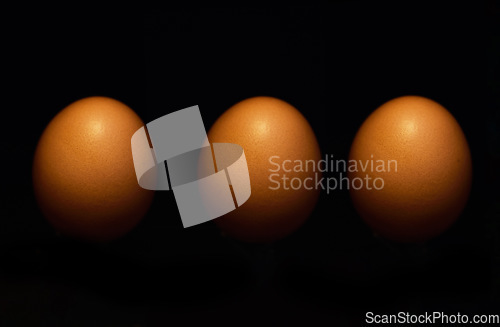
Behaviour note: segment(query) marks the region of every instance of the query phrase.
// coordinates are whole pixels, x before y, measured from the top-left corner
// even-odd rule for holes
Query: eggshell
[[[224,142],[240,144],[243,148],[248,164],[251,186],[251,195],[248,201],[235,210],[215,220],[216,223],[225,234],[243,241],[252,242],[270,242],[283,238],[298,229],[310,215],[317,201],[319,193],[317,189],[309,190],[302,188],[297,190],[280,188],[275,190],[270,189],[277,187],[269,181],[270,169],[274,169],[268,160],[273,156],[279,156],[272,160],[280,164],[283,160],[320,160],[320,150],[315,135],[308,122],[299,111],[289,104],[281,100],[270,97],[253,97],[237,103],[224,113],[215,123],[209,131],[209,142]],[[286,174],[291,178],[296,177],[302,179],[313,176],[314,172],[291,172]]]
[[[43,132],[36,149],[33,165],[33,182],[36,198],[41,210],[51,224],[60,232],[69,236],[92,241],[108,241],[122,236],[131,230],[140,221],[147,211],[152,201],[154,192],[143,189],[138,185],[133,164],[131,149],[131,138],[134,132],[143,125],[141,119],[126,105],[113,99],[104,97],[88,97],[72,103],[54,117]]]
[[[381,236],[400,242],[421,242],[436,236],[450,227],[460,214],[466,204],[471,186],[472,166],[469,148],[463,132],[454,117],[441,105],[427,98],[416,96],[404,96],[392,100],[382,105],[368,117],[359,130],[353,142],[350,153],[350,160],[384,160],[396,160],[398,168],[383,172],[369,171],[368,175],[373,179],[379,177],[384,180],[384,187],[380,190],[363,188],[356,190],[351,187],[350,192],[354,206],[363,219]],[[350,179],[358,177],[363,178],[367,173],[360,170],[348,173]]]

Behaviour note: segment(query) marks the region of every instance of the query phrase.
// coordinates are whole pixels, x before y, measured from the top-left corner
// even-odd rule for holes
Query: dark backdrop
[[[438,4],[413,1],[403,3],[337,2],[303,6],[227,8],[214,6],[166,10],[151,8],[135,12],[97,8],[35,8],[20,14],[7,32],[16,32],[7,51],[13,58],[5,64],[14,69],[14,78],[7,81],[18,93],[5,94],[9,100],[1,145],[7,155],[3,156],[2,217],[0,221],[0,326],[146,326],[176,322],[216,322],[220,324],[317,324],[321,322],[362,325],[366,311],[381,313],[440,311],[450,314],[499,313],[500,298],[499,171],[499,4],[493,1]],[[300,110],[316,132],[322,152],[345,159],[357,129],[370,112],[386,101],[407,94],[423,95],[439,102],[455,116],[466,134],[473,155],[474,177],[471,197],[461,218],[445,234],[423,245],[399,245],[376,238],[355,212],[346,190],[322,195],[313,215],[299,231],[284,240],[268,245],[245,244],[222,237],[213,222],[183,230],[172,192],[158,192],[149,214],[128,236],[108,244],[87,244],[58,236],[36,208],[31,183],[31,168],[34,149],[43,129],[55,114],[70,103],[85,96],[100,95],[116,98],[133,108],[145,122],[192,105],[199,104],[207,130],[228,107],[250,96],[267,95],[283,99]]]

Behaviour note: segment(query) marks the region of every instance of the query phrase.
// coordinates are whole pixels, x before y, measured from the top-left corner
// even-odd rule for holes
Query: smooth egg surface
[[[349,160],[368,162],[367,171],[349,171],[351,183],[356,178],[365,179],[367,175],[372,180],[379,178],[384,179],[383,188],[369,190],[365,185],[357,191],[351,185],[350,192],[353,203],[357,211],[368,225],[378,234],[386,238],[400,242],[419,242],[427,240],[438,235],[450,227],[463,210],[469,195],[472,177],[472,166],[470,153],[467,141],[461,128],[453,116],[443,106],[429,99],[418,96],[404,96],[392,100],[382,105],[367,118],[358,131],[351,147]],[[381,169],[380,162],[385,163],[385,168]],[[372,160],[376,168],[371,169]],[[382,186],[379,179],[378,187]]]
[[[310,215],[318,199],[319,190],[300,188],[295,190],[290,188],[278,187],[270,181],[271,170],[276,170],[276,164],[281,165],[283,161],[308,160],[318,161],[320,157],[320,150],[314,132],[302,114],[290,104],[272,97],[254,97],[239,102],[222,114],[209,131],[209,142],[236,143],[243,147],[248,166],[251,186],[251,195],[248,201],[233,211],[215,220],[220,229],[228,236],[247,242],[270,242],[283,238],[298,229]],[[297,177],[303,180],[308,177],[313,177],[314,172],[285,172],[281,170],[277,174],[291,178]],[[274,164],[270,163],[271,156]]]
[[[134,132],[144,124],[136,113],[124,104],[114,99],[103,97],[89,97],[77,101],[69,105],[55,116],[43,132],[36,149],[33,165],[33,182],[36,199],[42,212],[50,223],[63,234],[68,236],[91,241],[108,241],[122,236],[131,230],[145,215],[152,201],[154,192],[143,189],[138,185],[133,164],[131,149],[131,138]]]

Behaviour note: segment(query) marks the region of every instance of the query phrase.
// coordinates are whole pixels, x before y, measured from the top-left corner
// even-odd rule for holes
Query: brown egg
[[[209,142],[235,143],[242,146],[247,160],[251,186],[251,195],[248,201],[235,210],[215,220],[216,223],[226,235],[248,242],[269,242],[283,238],[299,228],[311,213],[318,199],[319,190],[311,190],[295,185],[296,190],[280,181],[280,188],[276,184],[284,174],[288,177],[303,180],[308,177],[313,177],[314,172],[286,172],[280,169],[278,177],[270,177],[274,170],[286,160],[292,160],[285,165],[286,170],[292,169],[294,160],[320,160],[320,150],[314,133],[307,121],[293,106],[281,100],[270,97],[253,97],[237,103],[223,114],[215,123],[209,132]]]
[[[446,230],[458,217],[466,204],[471,186],[472,167],[469,149],[465,136],[456,120],[443,106],[429,99],[416,96],[404,96],[392,100],[382,105],[368,117],[359,130],[353,142],[350,153],[349,169],[354,170],[351,160],[360,161],[367,169],[364,173],[359,165],[357,171],[348,172],[351,183],[350,192],[354,205],[361,216],[378,234],[389,239],[401,242],[418,242],[432,238]],[[355,183],[356,190],[352,187],[353,178],[367,179],[366,176],[373,181],[380,178],[375,185],[365,182],[362,188],[359,179]],[[364,164],[368,160],[369,165]]]
[[[152,201],[154,192],[143,189],[138,185],[133,164],[131,149],[131,138],[134,132],[143,125],[141,119],[126,105],[116,100],[104,97],[90,97],[76,101],[57,114],[45,129],[40,139],[35,153],[33,167],[33,181],[36,198],[43,213],[51,224],[62,233],[69,236],[92,241],[107,241],[122,236],[133,228],[146,213]]]

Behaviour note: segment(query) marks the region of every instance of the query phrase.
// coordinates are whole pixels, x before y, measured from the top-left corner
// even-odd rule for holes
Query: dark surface
[[[500,282],[499,123],[500,119],[499,66],[500,50],[498,1],[435,5],[418,1],[401,4],[375,4],[342,1],[315,6],[231,9],[220,7],[165,11],[148,8],[145,14],[89,9],[73,11],[23,14],[16,20],[19,34],[9,49],[18,70],[10,83],[21,95],[6,94],[16,102],[9,108],[0,145],[12,160],[1,160],[4,168],[0,230],[0,326],[143,326],[171,324],[176,321],[240,325],[257,323],[261,325],[337,323],[342,326],[363,324],[366,311],[381,313],[443,311],[449,314],[500,313]],[[184,230],[171,192],[158,192],[148,216],[127,236],[109,244],[89,244],[59,237],[47,223],[36,206],[31,185],[31,163],[36,144],[47,123],[60,110],[77,99],[93,95],[111,96],[129,105],[147,122],[173,111],[199,104],[207,131],[220,114],[236,102],[252,96],[267,95],[283,99],[302,111],[315,131],[323,153],[345,159],[357,129],[370,112],[391,98],[409,94],[426,96],[443,104],[456,118],[467,136],[473,157],[474,179],[470,200],[458,222],[443,235],[423,245],[398,245],[375,237],[356,213],[345,190],[322,195],[313,215],[302,228],[288,238],[270,245],[245,244],[222,237],[212,221]]]

